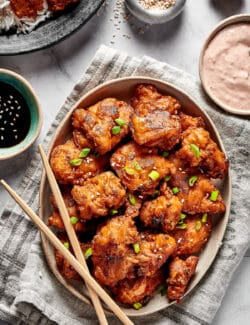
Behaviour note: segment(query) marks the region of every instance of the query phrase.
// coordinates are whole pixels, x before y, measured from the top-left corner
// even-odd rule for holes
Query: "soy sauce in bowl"
[[[4,83],[0,81],[0,148],[7,148],[16,145],[22,141],[26,136],[29,130],[31,121],[30,111],[28,106],[25,100],[21,94],[14,87],[9,84]]]

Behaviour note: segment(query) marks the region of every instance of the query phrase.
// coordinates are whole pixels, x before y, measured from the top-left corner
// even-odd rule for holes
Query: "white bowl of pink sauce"
[[[199,67],[200,78],[204,89],[211,99],[219,106],[230,113],[244,115],[250,115],[250,15],[235,15],[224,20],[218,25],[213,30],[208,37],[201,52]]]

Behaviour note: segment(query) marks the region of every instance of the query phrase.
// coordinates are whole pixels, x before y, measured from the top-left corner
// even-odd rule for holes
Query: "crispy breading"
[[[24,17],[33,18],[37,17],[38,12],[43,10],[44,8],[44,0],[10,0],[11,9],[12,9],[17,17],[20,18]]]
[[[88,139],[86,137],[84,134],[83,130],[78,129],[74,129],[73,132],[73,138],[72,138],[76,146],[77,147],[81,149],[82,148],[94,148],[94,144]]]
[[[95,150],[101,154],[107,153],[115,147],[130,131],[129,126],[130,117],[133,110],[131,106],[124,102],[118,100],[114,98],[107,98],[103,100],[92,106],[87,109],[79,108],[74,111],[72,117],[72,122],[74,127],[78,129],[83,129],[88,139],[94,144]]]
[[[149,277],[140,277],[133,279],[126,279],[119,281],[115,287],[111,288],[111,291],[115,297],[116,300],[125,305],[130,306],[138,302],[145,305],[156,290],[157,286],[164,282],[164,271],[160,268],[156,273]]]
[[[196,256],[190,256],[185,260],[183,260],[178,257],[175,257],[173,261],[170,263],[169,268],[169,277],[166,282],[167,282],[168,286],[167,291],[167,295],[170,300],[175,300],[179,303],[185,292],[188,284],[191,278],[195,272],[198,261],[198,257]]]
[[[180,114],[181,130],[184,131],[188,128],[191,127],[196,127],[194,128],[200,127],[205,128],[205,123],[202,117],[195,117],[185,114],[182,111]]]
[[[132,106],[134,107],[135,111],[131,119],[131,127],[134,140],[140,145],[144,145],[150,147],[156,147],[165,150],[171,149],[179,142],[181,133],[181,127],[179,115],[176,115],[180,107],[179,103],[174,97],[161,95],[156,88],[150,85],[140,85],[136,88],[135,95],[132,100]]]
[[[187,226],[183,229],[176,229],[170,232],[171,236],[175,238],[177,245],[177,250],[175,255],[180,256],[188,256],[194,254],[199,253],[202,247],[207,241],[210,235],[212,228],[212,224],[211,219],[208,215],[206,222],[202,222],[202,215],[197,215],[195,216],[190,216],[186,217],[182,224]]]
[[[131,142],[122,146],[112,155],[111,160],[111,166],[116,172],[120,178],[123,184],[132,192],[136,191],[143,195],[152,194],[162,178],[166,176],[169,172],[170,168],[170,163],[164,158],[158,155],[157,154],[157,150],[153,149],[149,149],[138,145],[133,142]],[[156,178],[152,179],[150,176],[152,172],[156,174]]]
[[[84,184],[85,180],[98,174],[106,168],[107,162],[107,158],[104,156],[100,157],[96,157],[92,152],[86,157],[81,159],[80,165],[73,165],[71,162],[76,159],[79,159],[81,153],[81,149],[77,148],[72,140],[68,140],[65,144],[59,145],[54,148],[51,154],[50,161],[51,166],[56,178],[59,183],[64,184]]]
[[[223,178],[227,172],[229,164],[226,158],[224,153],[220,150],[215,142],[211,139],[208,131],[200,127],[196,128],[190,127],[182,133],[181,149],[177,151],[176,156],[185,161],[189,166],[194,167],[200,167],[209,177],[216,178]],[[198,150],[196,153],[192,147],[196,146]]]
[[[71,193],[77,205],[77,208],[80,214],[80,217],[86,220],[90,220],[90,219],[108,215],[110,209],[112,208],[117,209],[124,204],[126,197],[126,192],[124,188],[121,184],[121,180],[111,172],[107,171],[87,180],[82,186],[76,185],[73,188]]]
[[[54,12],[62,11],[66,9],[69,5],[74,4],[79,2],[79,0],[47,0],[49,7],[50,10]]]

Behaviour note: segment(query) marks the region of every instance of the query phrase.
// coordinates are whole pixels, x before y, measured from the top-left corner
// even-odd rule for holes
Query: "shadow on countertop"
[[[221,0],[210,0],[211,6],[212,6],[218,11],[222,14],[223,17],[227,17],[233,15],[238,14],[244,5],[245,1],[246,0],[233,0],[229,1]]]

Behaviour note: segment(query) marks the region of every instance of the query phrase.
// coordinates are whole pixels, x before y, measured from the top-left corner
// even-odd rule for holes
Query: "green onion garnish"
[[[210,197],[208,198],[212,201],[216,201],[218,197],[219,193],[219,191],[217,190],[213,191],[212,190]]]
[[[118,212],[119,211],[113,208],[110,209],[110,214],[113,215],[117,214]]]
[[[135,243],[134,245],[133,243],[133,248],[135,253],[138,254],[140,251],[140,247],[139,243]]]
[[[207,213],[205,213],[203,214],[201,219],[202,223],[206,223],[207,221]]]
[[[122,126],[126,125],[126,122],[123,120],[119,118],[115,119],[116,124],[120,125],[118,126]]]
[[[139,310],[141,307],[142,309],[142,304],[138,302],[133,304],[134,309]]]
[[[90,247],[85,251],[84,256],[84,258],[87,260],[92,254],[93,252],[91,247]]]
[[[156,198],[159,194],[159,190],[155,190],[152,195],[153,198]]]
[[[76,159],[74,159],[70,160],[70,164],[73,166],[80,166],[82,162],[82,159],[78,158]]]
[[[142,169],[139,163],[137,162],[139,161],[135,161],[133,162],[133,166],[137,171],[141,171]]]
[[[169,154],[167,151],[163,151],[162,154],[163,157],[166,158],[170,155]]]
[[[90,148],[83,148],[79,156],[80,158],[84,158],[87,157],[91,150]]]
[[[115,135],[119,134],[121,130],[121,127],[119,126],[114,126],[112,129],[112,134]]]
[[[124,171],[128,174],[131,175],[135,175],[136,172],[135,169],[128,167],[124,167]]]
[[[182,230],[187,228],[187,224],[183,223],[179,225],[178,223],[176,227],[178,229],[182,229]]]
[[[171,179],[171,175],[169,175],[165,177],[164,180],[166,182],[167,182]]]
[[[166,285],[165,284],[161,284],[157,287],[157,291],[161,293],[161,297],[162,296],[166,295]]]
[[[182,213],[181,212],[180,219],[180,220],[184,220],[186,218],[186,214]]]
[[[199,231],[200,230],[202,226],[201,221],[196,221],[195,226],[196,231]]]
[[[176,187],[172,188],[173,195],[174,194],[180,193],[179,192],[179,188],[177,187]]]
[[[195,176],[191,176],[189,179],[189,185],[190,187],[194,186],[194,185],[198,178],[198,176],[194,175]]]
[[[197,145],[193,144],[190,144],[190,148],[194,154],[196,158],[199,158],[200,156],[200,151]]]
[[[65,248],[69,249],[69,242],[64,242],[63,244]]]
[[[79,220],[79,218],[77,217],[71,217],[70,219],[70,223],[73,225],[77,224]]]
[[[160,175],[156,170],[152,170],[148,175],[153,181],[156,181],[160,176]]]
[[[128,198],[129,196],[129,201],[132,205],[136,205],[136,200],[134,195],[130,193],[129,192]]]

